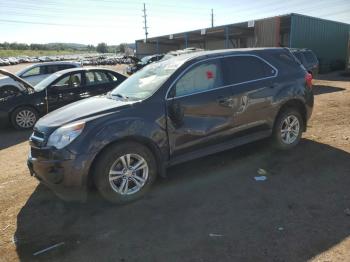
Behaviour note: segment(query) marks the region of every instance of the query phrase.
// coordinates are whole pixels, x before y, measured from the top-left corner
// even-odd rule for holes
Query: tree
[[[123,43],[121,44],[120,44],[118,48],[120,53],[125,53],[125,44]]]
[[[107,53],[108,51],[108,47],[106,43],[99,43],[97,46],[96,51],[100,53]]]

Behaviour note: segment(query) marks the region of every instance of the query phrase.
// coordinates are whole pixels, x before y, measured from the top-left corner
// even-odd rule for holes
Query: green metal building
[[[275,47],[280,46],[296,48],[308,48],[314,51],[320,62],[320,72],[327,72],[332,70],[344,68],[349,59],[350,51],[350,25],[343,23],[317,18],[293,13],[290,14],[251,21],[195,30],[191,31],[149,38],[145,41],[144,39],[136,40],[136,55],[139,57],[159,53],[165,53],[169,51],[193,47],[202,48],[208,50],[231,48],[260,47]]]

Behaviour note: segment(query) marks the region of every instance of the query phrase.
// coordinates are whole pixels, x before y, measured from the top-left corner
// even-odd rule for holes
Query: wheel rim
[[[143,188],[147,181],[149,169],[146,160],[137,154],[127,154],[120,157],[115,161],[110,169],[109,174],[109,181],[112,188],[115,192],[121,195],[130,195],[134,194]]]
[[[36,120],[36,116],[35,113],[30,110],[21,110],[23,111],[19,111],[16,116],[16,124],[21,127],[23,128],[27,128],[31,127],[35,124]]]
[[[291,144],[294,143],[297,138],[298,138],[300,129],[300,125],[299,121],[297,117],[293,115],[289,115],[291,116],[286,117],[282,123],[281,130],[281,136],[283,143],[287,144]]]

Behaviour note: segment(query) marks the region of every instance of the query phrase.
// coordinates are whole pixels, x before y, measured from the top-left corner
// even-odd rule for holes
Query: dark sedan
[[[0,70],[0,73],[8,76],[20,83],[23,88],[19,89],[11,86],[7,89],[2,89],[0,93],[0,122],[5,123],[10,122],[16,129],[28,129],[33,127],[39,117],[65,105],[81,99],[106,93],[110,91],[126,79],[126,77],[112,70],[95,68],[74,68],[56,72],[33,87],[24,80],[4,70]]]

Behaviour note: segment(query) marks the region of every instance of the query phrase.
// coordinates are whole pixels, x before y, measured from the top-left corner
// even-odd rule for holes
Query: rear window
[[[310,64],[311,63],[316,63],[317,61],[315,55],[310,51],[305,51],[307,52],[303,52],[303,54],[306,60],[306,62]]]
[[[303,63],[303,54],[299,52],[295,52],[293,53],[296,58],[301,62],[299,63]]]
[[[109,73],[107,73],[112,80],[114,82],[118,81],[118,79],[114,74],[107,72]]]
[[[234,56],[230,57],[224,58],[223,59],[224,85],[236,84],[251,81],[257,80],[269,77],[274,76],[276,73],[275,69],[265,62],[258,57],[250,56]]]

